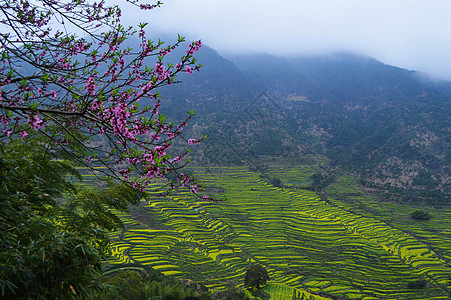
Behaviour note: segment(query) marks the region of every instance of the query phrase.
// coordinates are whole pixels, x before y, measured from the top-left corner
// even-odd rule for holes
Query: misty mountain
[[[326,56],[282,58],[264,54],[223,57],[211,48],[203,47],[197,56],[200,63],[205,65],[201,72],[180,78],[182,83],[161,91],[164,98],[171,103],[168,113],[172,114],[192,108],[198,113],[195,129],[210,136],[203,147],[215,154],[212,159],[205,150],[199,150],[198,158],[206,162],[210,161],[236,163],[264,155],[283,156],[294,158],[306,155],[325,155],[336,165],[343,169],[360,175],[371,185],[386,188],[416,189],[425,191],[436,190],[446,193],[450,193],[451,96],[447,91],[451,85],[445,82],[439,83],[422,79],[417,73],[384,64],[371,58],[344,53]]]

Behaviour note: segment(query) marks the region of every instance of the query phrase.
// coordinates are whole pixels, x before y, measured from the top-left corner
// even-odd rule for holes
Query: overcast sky
[[[370,56],[389,64],[408,69],[423,71],[435,76],[451,80],[451,0],[267,0],[163,0],[163,6],[149,12],[137,12],[124,9],[124,17],[127,21],[146,20],[149,24],[148,32],[153,30],[178,33],[197,39],[201,39],[209,46],[223,54],[237,52],[264,52],[277,55],[310,55],[349,51]]]

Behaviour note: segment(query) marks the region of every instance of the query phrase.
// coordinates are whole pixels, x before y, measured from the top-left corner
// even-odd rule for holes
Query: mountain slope
[[[209,139],[197,155],[204,162],[236,163],[257,158],[261,155],[279,155],[297,157],[306,154],[325,154],[339,167],[361,175],[369,184],[385,188],[416,189],[426,195],[433,189],[449,195],[451,182],[450,175],[451,155],[449,150],[451,145],[451,97],[435,84],[423,80],[414,72],[382,64],[374,59],[348,54],[341,54],[319,57],[280,58],[268,55],[230,56],[233,63],[206,46],[199,54],[199,62],[206,65],[199,74],[185,78],[179,86],[162,92],[164,96],[172,101],[174,111],[187,104],[186,108],[193,108],[199,113],[196,130],[208,133]],[[215,153],[214,157],[205,154],[209,151]]]

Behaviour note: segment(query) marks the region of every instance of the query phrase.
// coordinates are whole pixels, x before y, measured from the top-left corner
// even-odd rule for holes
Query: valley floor
[[[449,299],[451,292],[451,209],[445,208],[432,212],[432,219],[426,222],[413,221],[408,217],[415,208],[392,203],[381,203],[363,193],[351,177],[340,177],[326,189],[327,199],[320,199],[316,193],[302,188],[310,178],[312,170],[305,166],[290,167],[282,166],[269,166],[266,178],[276,177],[281,179],[284,188],[274,187],[261,174],[244,167],[195,168],[194,172],[198,177],[220,202],[204,202],[196,199],[188,192],[180,192],[168,198],[151,198],[128,213],[116,212],[125,224],[125,230],[112,233],[113,242],[111,264],[137,263],[150,266],[168,276],[193,280],[206,286],[211,290],[224,290],[232,286],[243,287],[244,277],[247,268],[254,264],[260,264],[268,270],[270,280],[264,290],[275,299],[328,299],[327,295],[352,299]],[[424,288],[413,288],[415,283],[423,284]]]

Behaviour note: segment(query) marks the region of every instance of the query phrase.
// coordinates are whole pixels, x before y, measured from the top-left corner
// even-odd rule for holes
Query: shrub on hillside
[[[425,280],[418,280],[411,282],[408,284],[408,288],[411,289],[421,289],[426,287],[427,285],[427,281]]]
[[[283,187],[283,185],[281,179],[276,177],[272,177],[270,180],[270,182],[273,186],[278,187]]]
[[[245,276],[244,287],[249,289],[253,288],[260,289],[261,286],[265,285],[268,280],[269,280],[269,276],[267,270],[263,267],[259,265],[255,265],[247,269]]]
[[[430,219],[431,218],[430,214],[422,210],[416,210],[418,211],[414,211],[411,215],[411,218],[415,220],[425,221]]]

